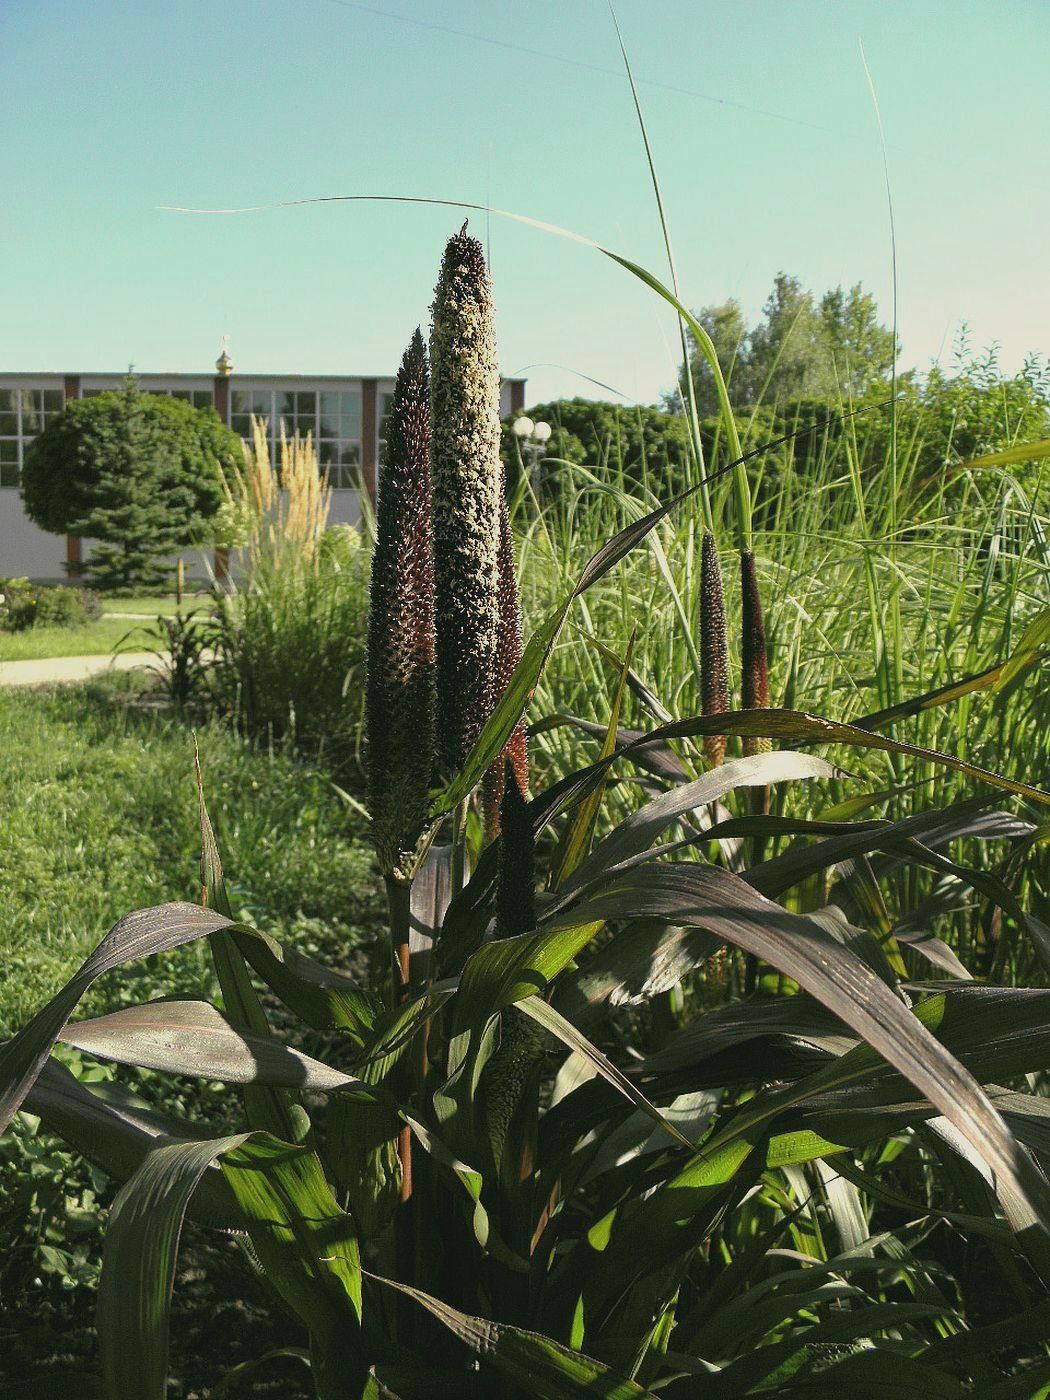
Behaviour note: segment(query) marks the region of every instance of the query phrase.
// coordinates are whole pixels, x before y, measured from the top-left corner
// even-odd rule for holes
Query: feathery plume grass
[[[499,550],[502,471],[500,460],[499,372],[497,363],[492,295],[482,244],[467,233],[465,225],[446,245],[432,307],[431,354],[431,463],[437,633],[437,714],[438,760],[443,776],[453,776],[461,767],[497,699],[497,660],[500,630],[499,589]]]
[[[728,659],[728,642],[722,573],[716,540],[710,529],[703,533],[701,561],[700,635],[702,715],[724,714],[729,708]],[[713,768],[721,765],[725,758],[726,735],[708,735],[703,740],[706,757]]]
[[[434,579],[431,538],[429,380],[426,348],[418,328],[401,362],[386,423],[386,452],[379,483],[369,612],[366,711],[369,795],[373,839],[384,873],[395,872],[405,852],[414,846],[425,824],[434,757],[434,672],[435,658]]]
[[[239,550],[250,573],[264,563],[277,568],[292,561],[309,566],[316,563],[320,542],[328,523],[332,492],[326,477],[320,472],[312,435],[287,437],[282,423],[280,435],[280,467],[275,469],[270,456],[268,420],[252,417],[252,445],[243,444],[244,469],[234,468],[230,474],[219,471],[225,499],[219,513],[219,533],[223,541]]]

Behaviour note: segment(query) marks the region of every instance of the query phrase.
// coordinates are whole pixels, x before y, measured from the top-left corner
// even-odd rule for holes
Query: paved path
[[[0,686],[28,686],[77,682],[111,670],[124,671],[156,663],[159,658],[152,652],[124,652],[115,656],[108,654],[92,656],[66,657],[0,662]]]

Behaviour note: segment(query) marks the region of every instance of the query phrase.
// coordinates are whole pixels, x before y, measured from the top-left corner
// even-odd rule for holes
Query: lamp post
[[[543,420],[535,421],[526,415],[521,415],[512,422],[512,430],[516,440],[523,469],[527,466],[528,474],[533,480],[533,485],[538,485],[540,473],[537,469],[552,433],[551,425]]]

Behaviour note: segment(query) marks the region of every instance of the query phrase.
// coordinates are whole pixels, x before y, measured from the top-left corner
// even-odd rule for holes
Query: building
[[[374,496],[384,417],[393,388],[392,376],[238,375],[224,351],[212,375],[135,373],[142,391],[184,398],[195,406],[212,405],[226,424],[248,439],[252,416],[268,419],[274,454],[282,422],[287,433],[311,431],[322,470],[326,470],[333,489],[331,518],[334,523],[355,521],[359,515],[359,495],[362,487]],[[69,536],[66,540],[39,530],[25,515],[18,487],[26,447],[67,401],[120,388],[124,375],[120,373],[0,373],[0,578],[25,576],[42,581],[62,580],[67,574],[64,564],[76,565],[86,553],[85,542]],[[504,417],[524,406],[525,380],[512,378],[501,383],[501,412]]]

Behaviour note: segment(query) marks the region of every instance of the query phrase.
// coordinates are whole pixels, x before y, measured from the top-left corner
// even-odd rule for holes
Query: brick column
[[[377,439],[377,380],[372,378],[361,380],[362,398],[361,429],[361,468],[363,485],[374,503],[376,495]]]
[[[80,574],[83,562],[82,553],[82,541],[78,536],[66,535],[66,571],[69,577],[74,578]],[[69,374],[64,377],[64,397],[66,404],[80,397],[80,375]]]

